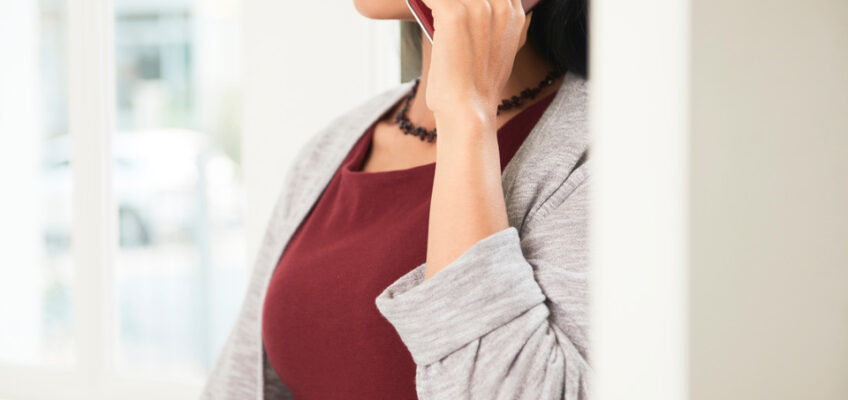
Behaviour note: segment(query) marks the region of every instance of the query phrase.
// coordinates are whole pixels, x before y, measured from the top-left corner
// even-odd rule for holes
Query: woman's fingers
[[[499,27],[503,27],[512,16],[513,9],[512,7],[511,0],[490,0],[490,4],[492,9],[492,23],[496,30]]]
[[[492,9],[488,0],[454,0],[463,4],[468,12],[467,15],[472,21],[483,23],[487,23],[491,19]]]
[[[512,6],[511,0],[490,0],[490,4],[492,9],[492,17],[491,22],[493,35],[498,36],[492,40],[495,41],[500,41],[503,37],[509,33],[508,30],[515,16],[514,10]]]
[[[422,0],[431,10],[434,20],[434,25],[440,24],[440,19],[442,24],[465,17],[465,8],[463,4],[456,0]]]
[[[448,112],[461,103],[476,102],[487,109],[493,109],[490,104],[499,102],[500,93],[511,72],[524,23],[524,15],[520,0],[422,0],[432,11],[435,29],[427,92],[427,106],[435,112]]]
[[[466,12],[466,17],[464,23],[467,28],[467,33],[471,37],[472,51],[474,59],[478,66],[485,68],[489,60],[489,56],[491,48],[491,41],[497,39],[497,33],[492,31],[492,9],[488,0],[455,0],[464,5]],[[483,75],[488,72],[484,68]]]

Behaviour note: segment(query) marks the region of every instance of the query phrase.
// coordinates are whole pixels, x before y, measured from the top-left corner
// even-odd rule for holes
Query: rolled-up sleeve
[[[377,305],[380,311],[395,327],[417,364],[430,364],[443,358],[468,343],[509,322],[546,299],[534,278],[532,268],[522,255],[517,228],[510,226],[479,241],[431,278],[424,281],[424,264],[420,265],[390,285],[377,299]]]
[[[584,181],[568,190],[566,198],[554,198],[557,204],[547,204],[544,215],[538,216],[525,237],[520,237],[517,229],[511,226],[481,239],[429,279],[424,279],[425,264],[421,264],[388,286],[376,299],[377,308],[395,328],[417,365],[416,386],[420,399],[507,399],[522,398],[547,399],[587,399],[590,367],[585,357],[586,272],[585,257],[574,258],[574,254],[585,254],[587,186]],[[534,254],[524,254],[523,244]]]

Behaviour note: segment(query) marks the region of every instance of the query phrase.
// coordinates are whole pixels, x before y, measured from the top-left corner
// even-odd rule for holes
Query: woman
[[[519,0],[425,0],[435,19],[435,38],[421,40],[421,76],[375,96],[332,121],[301,149],[287,177],[264,237],[241,312],[204,388],[203,398],[216,399],[563,399],[587,399],[590,367],[587,360],[587,250],[588,142],[586,128],[586,17],[584,0],[543,0],[526,16]],[[368,18],[414,20],[403,0],[354,0],[358,10]]]

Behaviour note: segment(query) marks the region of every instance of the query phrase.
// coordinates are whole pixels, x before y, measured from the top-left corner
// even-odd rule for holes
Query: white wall
[[[400,82],[399,33],[397,21],[372,21],[357,13],[352,0],[340,1],[319,0],[303,2],[244,0],[244,32],[245,50],[243,158],[247,199],[247,258],[251,268],[269,216],[280,189],[285,172],[294,155],[304,142],[337,115],[378,92]]]
[[[693,13],[692,62],[691,257],[691,399],[721,399],[848,399],[848,4],[845,0],[775,1],[694,0]]]
[[[848,39],[848,2],[841,0],[788,1],[672,0],[595,0],[592,6],[592,94],[591,121],[595,160],[592,252],[593,262],[593,364],[596,372],[595,399],[747,399],[848,399]]]

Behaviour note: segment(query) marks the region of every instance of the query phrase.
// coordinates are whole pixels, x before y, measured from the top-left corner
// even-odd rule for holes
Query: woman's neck
[[[523,89],[535,87],[553,67],[529,42],[525,41],[524,45],[520,48],[516,56],[511,73],[501,94],[501,98],[509,98],[515,95],[519,95]],[[426,90],[431,54],[432,44],[422,31],[421,44],[421,78],[416,95],[410,103],[407,115],[412,122],[429,130],[435,128],[435,119],[433,113],[426,107]],[[536,97],[534,101],[558,89],[562,78],[562,76],[555,80],[553,85],[544,88]],[[498,117],[498,127],[508,120],[521,109],[512,109],[500,113]],[[525,107],[533,102],[525,102]]]

